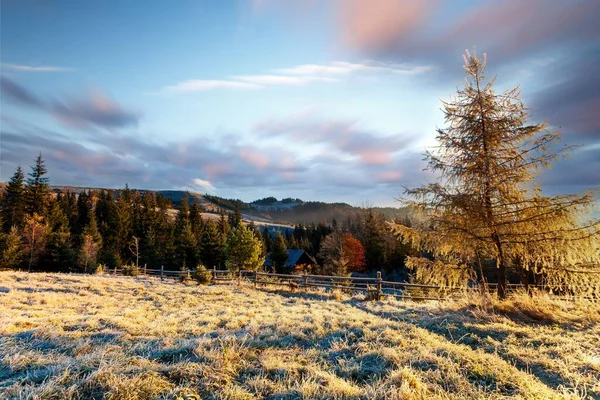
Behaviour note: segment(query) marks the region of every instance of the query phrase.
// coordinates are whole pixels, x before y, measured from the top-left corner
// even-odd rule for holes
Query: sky
[[[487,55],[489,77],[497,76],[495,87],[499,92],[521,84],[523,101],[529,109],[531,122],[544,121],[562,132],[563,144],[578,145],[570,159],[561,161],[539,178],[545,194],[572,193],[600,187],[600,2],[596,0],[456,0],[371,0],[103,1],[1,0],[1,97],[1,181],[8,181],[19,164],[27,171],[40,151],[47,163],[51,184],[114,188],[181,189],[250,201],[268,196],[395,207],[404,187],[414,187],[435,179],[423,160],[423,152],[435,145],[436,128],[445,127],[441,100],[449,100],[464,83],[463,56],[466,48]]]

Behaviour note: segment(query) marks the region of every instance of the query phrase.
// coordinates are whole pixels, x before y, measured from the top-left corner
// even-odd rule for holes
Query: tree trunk
[[[497,292],[498,298],[503,299],[507,298],[506,297],[506,266],[504,260],[500,261],[500,259],[497,260],[498,272],[498,281]]]
[[[497,253],[496,263],[498,272],[497,275],[497,294],[499,299],[506,299],[506,262],[504,256],[502,246],[498,234],[494,233],[492,236],[494,242],[495,242]]]

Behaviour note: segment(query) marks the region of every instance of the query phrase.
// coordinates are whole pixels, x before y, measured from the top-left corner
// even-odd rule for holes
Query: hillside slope
[[[184,398],[184,394],[209,399],[472,399],[522,398],[533,399],[600,397],[600,328],[594,307],[584,312],[570,304],[554,304],[555,323],[538,322],[523,312],[504,315],[484,313],[466,304],[388,302],[370,303],[322,293],[304,294],[258,290],[248,287],[186,285],[157,279],[0,272],[0,360],[0,398],[106,398],[119,399]]]
[[[299,199],[285,199],[281,201],[274,198],[268,198],[247,203],[237,199],[227,199],[212,195],[188,191],[188,196],[190,203],[196,203],[209,213],[218,213],[222,210],[226,212],[231,212],[237,207],[243,215],[244,219],[265,223],[293,224],[330,223],[334,220],[341,222],[361,209],[345,203],[328,203],[316,201],[310,201],[306,202]],[[170,200],[176,209],[187,191],[175,190],[159,190],[135,189],[131,190],[138,190],[142,193],[149,191],[159,194]],[[373,207],[374,212],[381,212],[387,220],[406,217],[408,213],[407,208],[381,207]],[[78,194],[84,191],[95,190],[107,190],[102,188],[70,186],[57,186],[50,186],[56,192],[63,192],[70,191]],[[5,189],[6,183],[0,183],[0,193]]]

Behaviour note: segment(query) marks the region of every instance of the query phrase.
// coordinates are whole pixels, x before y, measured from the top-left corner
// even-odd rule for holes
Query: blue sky
[[[129,1],[44,1],[2,0],[1,21],[2,96],[1,101],[2,162],[0,180],[8,181],[17,165],[29,166],[40,150],[47,162],[52,184],[69,185],[163,189],[185,189],[248,200],[269,196],[394,206],[403,186],[414,186],[431,179],[421,158],[425,148],[435,144],[435,127],[444,127],[440,99],[448,99],[463,82],[462,53],[473,46],[488,56],[488,76],[497,75],[499,91],[521,83],[524,101],[531,109],[532,121],[545,120],[560,129],[567,144],[583,144],[572,157],[541,177],[544,190],[550,193],[577,192],[599,186],[600,176],[600,55],[599,6],[597,1],[473,1],[349,0]]]

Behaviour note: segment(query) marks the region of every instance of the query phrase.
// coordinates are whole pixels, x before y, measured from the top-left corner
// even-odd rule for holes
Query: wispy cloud
[[[99,91],[88,93],[75,99],[60,99],[56,98],[42,99],[12,80],[4,76],[0,76],[0,85],[3,100],[7,99],[26,107],[48,113],[65,125],[82,129],[93,125],[106,128],[115,128],[138,124],[140,116],[138,112],[126,109]]]
[[[358,63],[336,61],[326,64],[305,64],[292,67],[273,70],[273,73],[244,75],[233,76],[217,80],[195,79],[183,81],[174,85],[164,87],[159,93],[184,93],[222,89],[237,90],[260,89],[273,86],[302,85],[313,83],[331,83],[338,82],[352,74],[389,75],[413,75],[425,73],[433,69],[430,65],[416,65],[378,62],[369,60]]]
[[[294,75],[317,76],[333,75],[334,76],[347,75],[355,73],[387,73],[401,75],[412,75],[427,72],[433,69],[430,65],[415,65],[377,62],[370,60],[366,60],[360,63],[355,63],[336,61],[326,64],[306,64],[278,70],[281,73]]]
[[[74,71],[74,69],[72,68],[53,66],[35,66],[23,65],[8,63],[0,63],[0,68],[3,69],[26,72],[61,72]]]
[[[170,86],[165,87],[163,91],[171,93],[181,93],[220,89],[241,89],[243,90],[260,88],[262,86],[252,83],[243,82],[228,80],[200,80],[189,80]]]
[[[204,189],[209,191],[213,191],[216,189],[215,187],[210,181],[197,178],[196,178],[192,180],[192,185],[197,188]]]
[[[296,76],[274,75],[249,75],[247,76],[236,76],[232,78],[238,80],[245,82],[261,85],[301,85],[313,82],[335,82],[339,79],[317,76]]]

